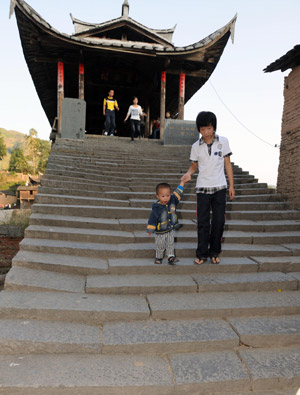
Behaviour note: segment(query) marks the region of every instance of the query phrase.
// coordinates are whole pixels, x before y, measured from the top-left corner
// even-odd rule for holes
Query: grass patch
[[[18,210],[13,210],[13,212],[11,218],[6,222],[2,224],[5,225],[9,226],[9,225],[13,226],[17,226],[23,230],[24,231],[29,225],[29,220],[31,212],[31,209],[22,209]]]

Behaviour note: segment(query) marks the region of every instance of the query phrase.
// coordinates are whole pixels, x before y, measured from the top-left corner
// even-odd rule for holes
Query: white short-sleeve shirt
[[[190,156],[190,160],[194,162],[198,162],[198,169],[199,171],[196,184],[196,188],[215,188],[222,187],[227,185],[224,169],[224,157],[232,154],[227,137],[218,136],[216,133],[211,148],[211,155],[209,155],[208,149],[207,145],[202,138],[194,143],[192,147]]]
[[[132,105],[131,104],[128,110],[128,115],[130,115],[130,119],[135,120],[136,120],[140,121],[140,117],[143,113],[141,106],[135,107]]]

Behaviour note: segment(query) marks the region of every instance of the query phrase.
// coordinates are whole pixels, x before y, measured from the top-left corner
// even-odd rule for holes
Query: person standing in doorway
[[[129,106],[128,112],[125,119],[124,120],[125,123],[130,116],[131,136],[131,142],[135,141],[134,140],[135,134],[137,134],[141,140],[141,131],[140,126],[141,116],[146,116],[146,115],[142,110],[141,106],[138,105],[138,99],[135,95],[133,98],[133,104]]]
[[[108,95],[104,100],[103,105],[103,114],[105,117],[105,131],[104,135],[108,136],[106,135],[114,136],[114,131],[116,126],[115,119],[115,110],[119,111],[119,107],[117,102],[118,101],[114,99],[114,90],[110,89],[112,90],[109,90]]]

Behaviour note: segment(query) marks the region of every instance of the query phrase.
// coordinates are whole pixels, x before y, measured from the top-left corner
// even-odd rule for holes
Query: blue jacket
[[[167,205],[162,205],[159,201],[155,202],[152,206],[152,210],[148,221],[147,230],[148,233],[152,233],[161,234],[166,233],[179,228],[179,226],[176,212],[176,208],[181,199],[183,195],[183,187],[178,186],[174,192],[171,196],[170,200]]]

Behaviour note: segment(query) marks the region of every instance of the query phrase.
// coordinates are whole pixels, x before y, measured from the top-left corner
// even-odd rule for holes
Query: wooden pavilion
[[[103,130],[102,102],[109,89],[115,89],[115,98],[119,101],[120,113],[117,121],[119,134],[124,136],[128,133],[122,122],[134,95],[139,96],[139,102],[148,114],[146,128],[149,132],[149,120],[161,115],[161,136],[163,135],[165,110],[180,119],[184,119],[184,105],[207,81],[216,67],[230,36],[233,38],[236,16],[225,26],[194,44],[183,47],[176,47],[171,40],[176,27],[164,30],[148,28],[130,17],[128,0],[124,0],[121,17],[99,24],[80,21],[71,15],[76,32],[70,35],[59,32],[48,23],[32,8],[24,0],[11,0],[11,14],[15,12],[25,58],[42,106],[51,125],[56,117],[61,118],[61,104],[64,97],[84,99],[87,103],[86,126],[87,133],[98,134]]]

